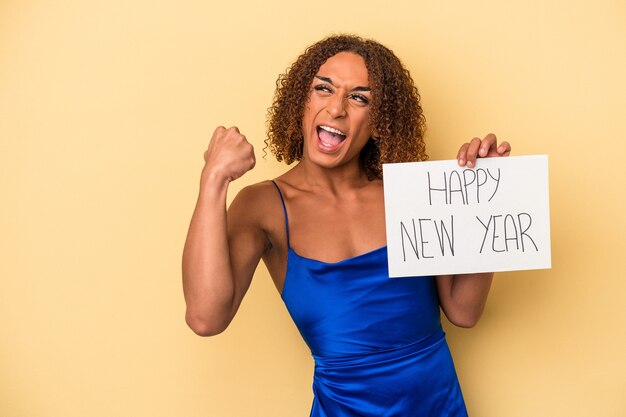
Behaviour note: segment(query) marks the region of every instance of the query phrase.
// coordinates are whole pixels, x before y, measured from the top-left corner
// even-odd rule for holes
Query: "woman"
[[[183,256],[183,276],[187,324],[199,335],[214,335],[223,331],[233,318],[247,290],[260,259],[264,261],[290,313],[315,358],[313,416],[466,416],[464,403],[440,321],[440,308],[456,326],[471,327],[476,323],[484,307],[493,274],[480,274],[392,279],[388,278],[381,163],[426,160],[423,136],[423,117],[416,88],[407,70],[390,50],[374,41],[351,36],[333,36],[310,46],[278,80],[275,100],[269,112],[269,134],[266,143],[279,160],[298,163],[280,177],[244,188],[225,211],[228,184],[253,168],[255,161],[252,147],[236,127],[216,129],[206,152],[197,206],[193,214]],[[476,138],[461,147],[457,156],[459,165],[473,167],[477,157],[509,155],[510,147],[505,141],[499,147],[493,134],[481,140]]]

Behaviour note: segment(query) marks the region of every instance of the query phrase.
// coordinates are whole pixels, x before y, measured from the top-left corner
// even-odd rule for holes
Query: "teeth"
[[[320,128],[328,132],[339,135],[346,136],[344,133],[334,128],[327,126],[325,126],[321,125]]]

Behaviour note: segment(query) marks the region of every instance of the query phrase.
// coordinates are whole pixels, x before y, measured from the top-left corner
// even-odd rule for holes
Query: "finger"
[[[467,166],[472,167],[474,167],[477,159],[481,143],[481,141],[479,138],[475,137],[471,141],[467,150]]]
[[[231,127],[227,129],[226,128],[223,134],[223,138],[228,141],[232,141],[233,139],[237,139],[241,137],[242,136],[238,129],[235,127]]]
[[[497,153],[501,156],[507,156],[510,154],[511,150],[511,146],[506,140],[499,145],[497,149]]]
[[[210,142],[211,143],[217,140],[217,138],[218,138],[223,136],[226,129],[224,126],[217,126],[214,131],[211,137]]]
[[[497,142],[497,138],[494,134],[490,133],[481,141],[481,147],[480,145],[479,156],[484,157],[488,156],[489,152],[496,149]]]
[[[467,158],[467,148],[469,147],[469,143],[464,143],[459,150],[457,154],[457,159],[459,166],[465,166]]]
[[[251,156],[252,162],[250,168],[251,169],[253,169],[255,167],[256,163],[256,157],[253,150],[252,145],[250,145],[251,147]]]

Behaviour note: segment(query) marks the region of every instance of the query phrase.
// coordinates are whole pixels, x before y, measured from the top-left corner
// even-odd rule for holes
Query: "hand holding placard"
[[[551,268],[547,156],[517,157],[479,159],[475,168],[458,167],[457,161],[449,161],[389,164],[383,166],[389,271],[393,277],[449,274]]]

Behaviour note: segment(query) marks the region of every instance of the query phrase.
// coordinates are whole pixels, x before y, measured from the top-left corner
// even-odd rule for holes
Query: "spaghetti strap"
[[[285,202],[281,191],[277,184],[274,180],[271,180],[271,181],[277,190],[279,194],[283,208],[285,220],[287,244],[288,248],[290,248],[290,247],[289,224],[287,211]]]

